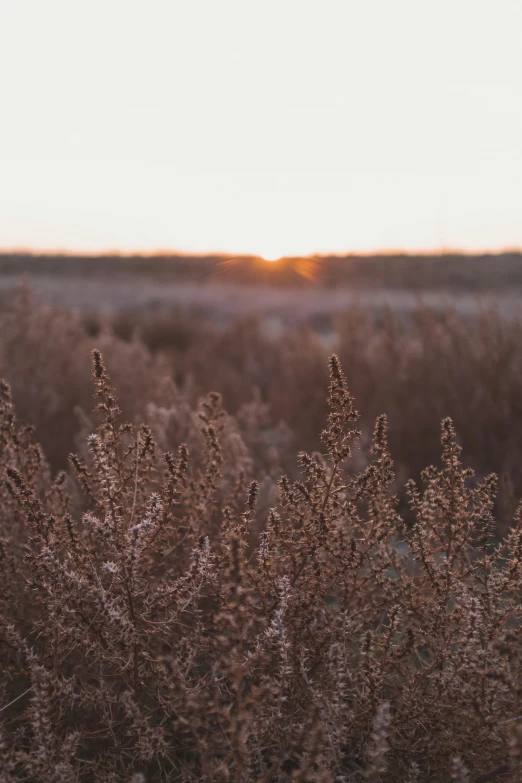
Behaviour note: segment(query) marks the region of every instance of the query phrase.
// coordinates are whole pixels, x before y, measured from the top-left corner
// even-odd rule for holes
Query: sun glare
[[[271,263],[275,262],[283,258],[285,254],[281,250],[281,246],[278,247],[278,244],[269,242],[261,249],[259,253],[259,257],[264,261]]]

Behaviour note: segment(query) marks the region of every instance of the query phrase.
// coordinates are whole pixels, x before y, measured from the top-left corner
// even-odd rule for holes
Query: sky
[[[158,251],[253,253],[273,257],[321,252],[368,252],[379,250],[503,249],[522,246],[522,1],[511,0],[0,0],[0,248],[56,249],[78,251]]]

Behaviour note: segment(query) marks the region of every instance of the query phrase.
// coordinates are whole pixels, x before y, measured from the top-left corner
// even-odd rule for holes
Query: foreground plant
[[[520,641],[522,569],[522,513],[518,513],[506,541],[496,542],[492,512],[496,487],[493,475],[473,486],[471,472],[463,468],[452,422],[445,419],[442,428],[442,467],[424,470],[421,486],[407,485],[415,524],[407,528],[397,511],[385,416],[376,421],[370,462],[361,473],[350,469],[350,458],[358,443],[357,413],[338,359],[330,358],[329,417],[322,438],[325,453],[299,454],[302,481],[279,480],[279,504],[262,520],[258,511],[259,483],[248,479],[244,458],[229,465],[223,443],[232,424],[223,412],[219,395],[211,394],[199,406],[199,445],[192,457],[183,443],[176,453],[159,454],[151,428],[124,424],[100,353],[93,354],[99,428],[88,438],[88,452],[71,457],[71,472],[52,478],[31,431],[16,422],[7,384],[0,387],[0,455],[4,472],[0,534],[0,647],[4,674],[0,689],[0,782],[126,781],[141,773],[148,781],[266,781],[477,781],[522,779],[522,738],[519,728],[522,663]]]

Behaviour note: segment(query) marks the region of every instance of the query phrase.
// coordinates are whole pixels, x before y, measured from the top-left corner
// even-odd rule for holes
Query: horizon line
[[[126,258],[139,257],[146,258],[169,257],[184,257],[203,258],[215,256],[225,258],[263,258],[262,254],[249,251],[237,252],[214,249],[208,250],[171,249],[159,248],[153,250],[145,249],[122,250],[113,247],[97,249],[81,249],[58,247],[26,247],[22,246],[0,247],[0,255],[81,257],[88,258],[111,257]],[[388,256],[410,256],[425,257],[459,255],[464,257],[492,255],[522,254],[522,246],[505,246],[474,248],[467,248],[459,246],[446,246],[435,248],[379,248],[367,250],[321,250],[305,253],[283,254],[276,260],[299,258],[330,257],[334,258]]]

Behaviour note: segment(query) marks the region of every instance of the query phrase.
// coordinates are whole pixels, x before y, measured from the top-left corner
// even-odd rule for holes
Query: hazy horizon
[[[457,256],[468,257],[490,255],[494,256],[508,254],[522,255],[522,247],[488,247],[473,249],[463,247],[421,248],[382,248],[358,251],[352,249],[294,254],[289,253],[281,256],[265,256],[251,252],[234,252],[218,249],[189,250],[181,248],[138,248],[122,250],[116,247],[98,248],[28,247],[0,247],[0,255],[20,255],[78,257],[145,257],[185,257],[203,258],[215,256],[224,257],[266,258],[268,260],[282,260],[290,258],[335,257],[339,258],[388,256],[392,257],[401,255],[414,257]]]

